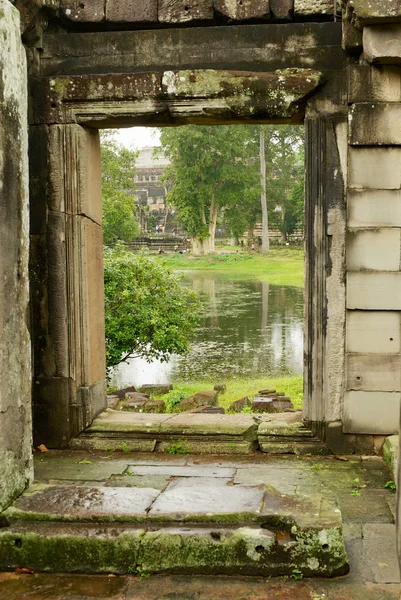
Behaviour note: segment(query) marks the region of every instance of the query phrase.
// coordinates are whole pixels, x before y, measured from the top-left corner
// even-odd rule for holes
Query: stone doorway
[[[306,123],[306,252],[305,417],[314,429],[321,423],[342,419],[339,410],[344,357],[343,337],[334,333],[344,328],[344,284],[340,274],[343,268],[344,184],[341,174],[346,141],[345,122],[339,102],[338,82],[333,83],[335,91],[331,90],[321,72],[313,69],[293,69],[264,72],[219,71],[208,69],[193,71],[170,71],[129,75],[97,75],[49,77],[46,81],[46,92],[36,106],[36,119],[50,124],[32,126],[31,147],[42,145],[44,152],[39,165],[35,155],[32,168],[48,177],[46,240],[39,233],[32,236],[33,299],[40,298],[39,312],[47,312],[40,321],[34,319],[35,361],[40,377],[35,377],[34,394],[34,429],[36,441],[52,447],[62,447],[90,424],[92,420],[105,406],[105,374],[101,234],[100,151],[98,128],[150,124],[156,125],[252,123]],[[337,104],[335,114],[317,114],[327,92],[335,95]],[[329,242],[327,228],[330,211],[341,235],[335,236],[334,248]],[[326,283],[329,262],[332,269],[331,285],[335,286],[336,303],[328,303]],[[337,361],[336,372],[325,373],[329,353],[343,358]],[[34,203],[33,223],[43,232],[44,224]],[[331,347],[326,347],[327,329],[332,326]],[[47,265],[47,281],[43,279],[43,260]],[[49,301],[43,306],[43,297]]]

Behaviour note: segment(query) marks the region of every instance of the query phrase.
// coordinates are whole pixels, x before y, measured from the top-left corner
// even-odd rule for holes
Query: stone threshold
[[[312,431],[305,427],[302,420],[302,412],[261,415],[253,414],[203,414],[188,412],[176,414],[160,414],[125,412],[108,409],[93,421],[92,425],[70,443],[70,447],[74,449],[111,451],[153,452],[177,454],[183,453],[206,454],[248,454],[259,450],[266,453],[285,454],[324,454],[328,452],[323,443],[313,435]]]

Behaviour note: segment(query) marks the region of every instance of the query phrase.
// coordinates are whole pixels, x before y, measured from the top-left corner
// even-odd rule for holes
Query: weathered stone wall
[[[198,22],[207,24],[252,21],[281,21],[311,19],[326,19],[332,17],[334,12],[334,2],[329,0],[179,0],[60,0],[59,14],[66,24],[96,24],[153,25],[165,25],[190,24]]]
[[[0,511],[29,484],[32,474],[31,449],[31,387],[30,344],[27,324],[28,318],[28,254],[29,242],[28,219],[28,143],[27,120],[27,76],[25,52],[20,39],[19,13],[8,0],[0,0],[0,222],[0,388]]]

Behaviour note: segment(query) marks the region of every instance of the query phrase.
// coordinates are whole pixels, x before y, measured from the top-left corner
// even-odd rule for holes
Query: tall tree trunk
[[[235,247],[239,246],[239,241],[238,237],[233,235],[231,238],[230,243],[231,246]]]
[[[252,245],[254,236],[254,225],[249,225],[247,235],[247,246],[249,247]]]
[[[211,253],[215,251],[215,236],[217,223],[218,211],[219,208],[218,205],[213,195],[212,202],[210,207],[209,222],[209,247],[208,252]]]
[[[268,215],[266,195],[266,172],[265,149],[265,133],[263,127],[260,127],[260,164],[261,186],[261,198],[262,220],[262,247],[261,249],[262,253],[269,253],[269,240],[268,219]]]

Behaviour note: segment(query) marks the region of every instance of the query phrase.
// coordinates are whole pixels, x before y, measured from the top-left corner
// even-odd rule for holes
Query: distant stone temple
[[[161,154],[154,154],[154,147],[145,147],[140,150],[136,163],[136,171],[134,180],[137,188],[135,194],[137,201],[142,230],[146,232],[150,229],[148,215],[150,214],[154,216],[153,222],[158,225],[164,224],[167,219],[168,215],[166,211],[166,198],[168,187],[161,180],[164,170],[170,163],[169,159]]]

